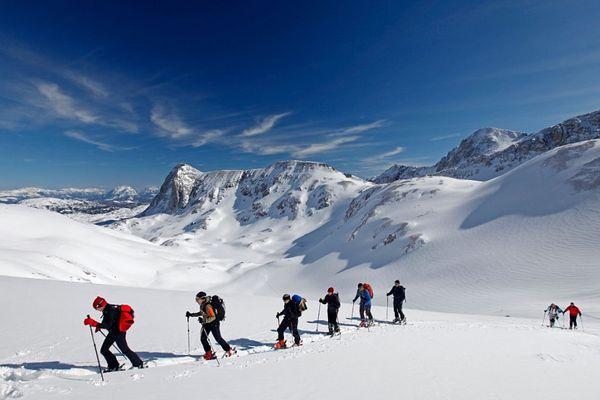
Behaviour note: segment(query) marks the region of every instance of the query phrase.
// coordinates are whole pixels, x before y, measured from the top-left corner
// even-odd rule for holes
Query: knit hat
[[[291,298],[289,294],[284,294],[282,297],[282,298],[285,302],[285,300],[290,300],[290,298]]]
[[[329,293],[333,293],[334,292],[334,288],[333,287],[329,287],[327,291]]]
[[[205,297],[207,296],[206,292],[202,291],[201,291],[197,293],[196,298],[200,298],[200,299]]]
[[[99,309],[97,308],[103,307],[107,305],[107,301],[103,298],[99,296],[93,301],[93,305],[92,303],[94,309]]]

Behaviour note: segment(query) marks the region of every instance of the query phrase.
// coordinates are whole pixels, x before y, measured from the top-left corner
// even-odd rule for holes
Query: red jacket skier
[[[119,371],[121,367],[115,355],[110,351],[110,347],[115,343],[121,351],[131,362],[134,368],[143,368],[144,364],[137,354],[130,349],[126,340],[126,331],[129,327],[123,325],[123,312],[122,308],[127,306],[122,306],[110,304],[103,298],[98,296],[93,302],[92,306],[95,310],[102,312],[103,318],[101,323],[88,316],[84,321],[84,325],[95,327],[97,331],[101,329],[106,329],[108,333],[103,343],[100,351],[107,361],[108,367],[105,372]]]
[[[567,312],[569,312],[570,320],[570,325],[569,329],[577,328],[577,317],[582,315],[582,314],[579,308],[572,302],[571,302],[569,306],[564,310],[563,314]]]

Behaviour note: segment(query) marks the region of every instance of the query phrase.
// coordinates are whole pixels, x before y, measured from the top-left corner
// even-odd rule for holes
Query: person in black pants
[[[332,335],[341,331],[338,325],[338,315],[339,309],[341,305],[338,293],[335,293],[333,287],[329,287],[327,291],[327,295],[323,298],[318,301],[323,304],[327,304],[328,326],[329,334]]]
[[[119,370],[120,366],[116,356],[110,351],[110,347],[115,343],[123,354],[128,358],[134,367],[139,368],[143,368],[144,364],[137,354],[129,348],[126,339],[126,331],[123,331],[120,326],[121,312],[121,306],[117,305],[108,304],[106,300],[101,297],[97,297],[93,303],[93,308],[102,313],[102,322],[99,322],[89,317],[84,320],[84,325],[95,327],[97,332],[101,329],[106,329],[108,333],[101,347],[101,353],[107,361],[108,367],[104,372],[110,372]]]
[[[405,288],[401,285],[399,280],[396,280],[393,287],[387,294],[387,296],[393,295],[393,303],[395,318],[393,322],[396,323],[400,323],[405,321],[405,316],[402,310],[402,305],[406,298],[405,293]]]
[[[211,360],[216,358],[216,355],[213,351],[208,340],[208,335],[212,333],[215,339],[225,352],[226,357],[232,356],[235,352],[235,351],[223,338],[220,332],[220,322],[214,309],[211,303],[211,298],[201,291],[196,295],[196,301],[200,307],[200,311],[197,313],[186,312],[186,317],[199,317],[199,320],[202,324],[201,342],[203,346],[205,353],[203,357],[206,360]]]
[[[278,336],[277,342],[274,347],[278,349],[287,347],[286,342],[284,339],[284,331],[289,328],[294,338],[296,347],[301,345],[301,339],[298,330],[298,323],[301,312],[298,304],[292,300],[289,294],[284,294],[282,298],[284,303],[284,309],[276,314],[276,318],[279,318],[282,314],[284,317],[277,330]]]

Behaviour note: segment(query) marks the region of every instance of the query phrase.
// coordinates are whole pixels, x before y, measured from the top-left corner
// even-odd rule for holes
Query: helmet
[[[200,298],[200,299],[205,297],[207,296],[206,292],[202,291],[201,291],[197,293],[196,298]]]
[[[103,298],[99,296],[93,301],[93,305],[92,303],[94,309],[99,309],[97,308],[103,307],[107,305],[107,301]]]
[[[400,284],[400,281],[399,280],[395,280],[395,284]]]
[[[290,300],[290,295],[288,294],[284,294],[282,297],[282,298],[285,302],[285,300]]]
[[[362,283],[358,283],[358,288],[364,287],[363,286],[363,284]]]
[[[332,293],[334,292],[334,288],[333,287],[329,287],[327,290],[328,293]]]

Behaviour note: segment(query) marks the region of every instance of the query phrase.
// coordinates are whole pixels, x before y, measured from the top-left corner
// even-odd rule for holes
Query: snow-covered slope
[[[414,399],[503,399],[592,400],[597,398],[597,372],[600,367],[600,324],[586,316],[599,309],[584,308],[586,330],[577,332],[540,327],[542,304],[532,304],[536,319],[527,319],[444,314],[407,310],[408,326],[385,325],[385,307],[373,307],[374,317],[383,322],[369,330],[356,330],[357,320],[350,320],[352,306],[344,303],[339,316],[343,335],[331,339],[315,332],[318,313],[316,298],[308,297],[309,310],[304,312],[299,325],[304,341],[303,347],[277,351],[271,349],[276,337],[274,313],[282,308],[280,293],[272,296],[253,296],[219,292],[226,300],[228,317],[221,327],[224,338],[239,349],[239,356],[210,362],[200,361],[199,324],[191,319],[191,357],[187,350],[185,310],[196,311],[195,291],[154,290],[8,278],[0,278],[0,289],[5,301],[0,310],[0,398],[51,399],[184,399],[259,400],[281,398],[293,400],[308,399],[385,399],[399,397]],[[136,321],[128,333],[129,344],[149,365],[148,369],[105,374],[106,383],[100,381],[89,330],[81,324],[86,314],[98,315],[90,307],[91,299],[100,294],[116,304],[127,303],[135,309]],[[352,293],[341,292],[342,299],[348,301]],[[322,309],[320,331],[326,328]],[[295,282],[289,282],[288,290],[296,289]],[[96,333],[97,342],[103,338]]]
[[[345,290],[352,290],[357,282],[368,280],[381,290],[398,277],[411,284],[411,299],[417,307],[459,312],[471,311],[489,313],[520,312],[528,307],[527,302],[549,297],[567,301],[576,295],[598,302],[600,274],[594,263],[600,256],[597,238],[600,233],[599,190],[596,176],[600,175],[600,141],[593,140],[560,147],[540,155],[500,177],[486,182],[463,180],[445,177],[427,177],[398,181],[385,185],[374,185],[348,177],[326,166],[310,163],[285,162],[260,170],[201,173],[185,165],[186,176],[194,176],[181,185],[173,178],[179,174],[177,167],[169,176],[160,192],[166,196],[157,197],[144,216],[115,224],[116,228],[145,238],[155,243],[209,259],[228,278],[222,283],[246,292],[261,292],[267,288],[283,288],[291,279],[309,293],[320,291],[324,281],[328,280]],[[511,287],[511,297],[506,296],[507,285]],[[477,297],[477,306],[470,305]]]
[[[22,277],[122,285],[171,287],[171,279],[175,275],[175,288],[192,287],[199,281],[218,283],[224,279],[219,272],[211,270],[206,261],[195,259],[183,253],[176,253],[165,247],[158,247],[139,238],[89,224],[80,223],[59,214],[18,205],[0,205],[0,270],[2,275]]]
[[[488,182],[439,177],[425,177],[378,185],[347,176],[324,164],[290,161],[255,170],[202,172],[185,165],[174,169],[143,216],[111,224],[123,234],[75,223],[57,215],[16,207],[3,206],[3,240],[0,249],[2,275],[45,276],[57,279],[89,279],[88,270],[97,275],[97,282],[162,287],[190,287],[201,281],[205,286],[234,288],[243,293],[262,293],[266,290],[283,290],[292,282],[306,294],[320,293],[324,285],[332,284],[344,291],[353,291],[357,281],[370,281],[377,289],[376,303],[385,301],[381,294],[397,277],[408,284],[410,304],[417,308],[495,314],[526,312],[532,302],[549,299],[566,302],[576,298],[593,304],[600,303],[600,271],[595,265],[600,256],[600,181],[600,139],[563,146],[547,152]],[[130,233],[150,241],[133,239]]]
[[[476,131],[464,140],[432,167],[412,167],[401,165],[394,165],[380,175],[371,179],[374,183],[388,183],[395,180],[432,175],[445,176],[463,179],[488,180],[507,172],[526,161],[554,148],[568,144],[600,138],[600,110],[569,119],[551,127],[546,128],[537,133],[529,135],[523,133],[497,128],[484,128]]]

